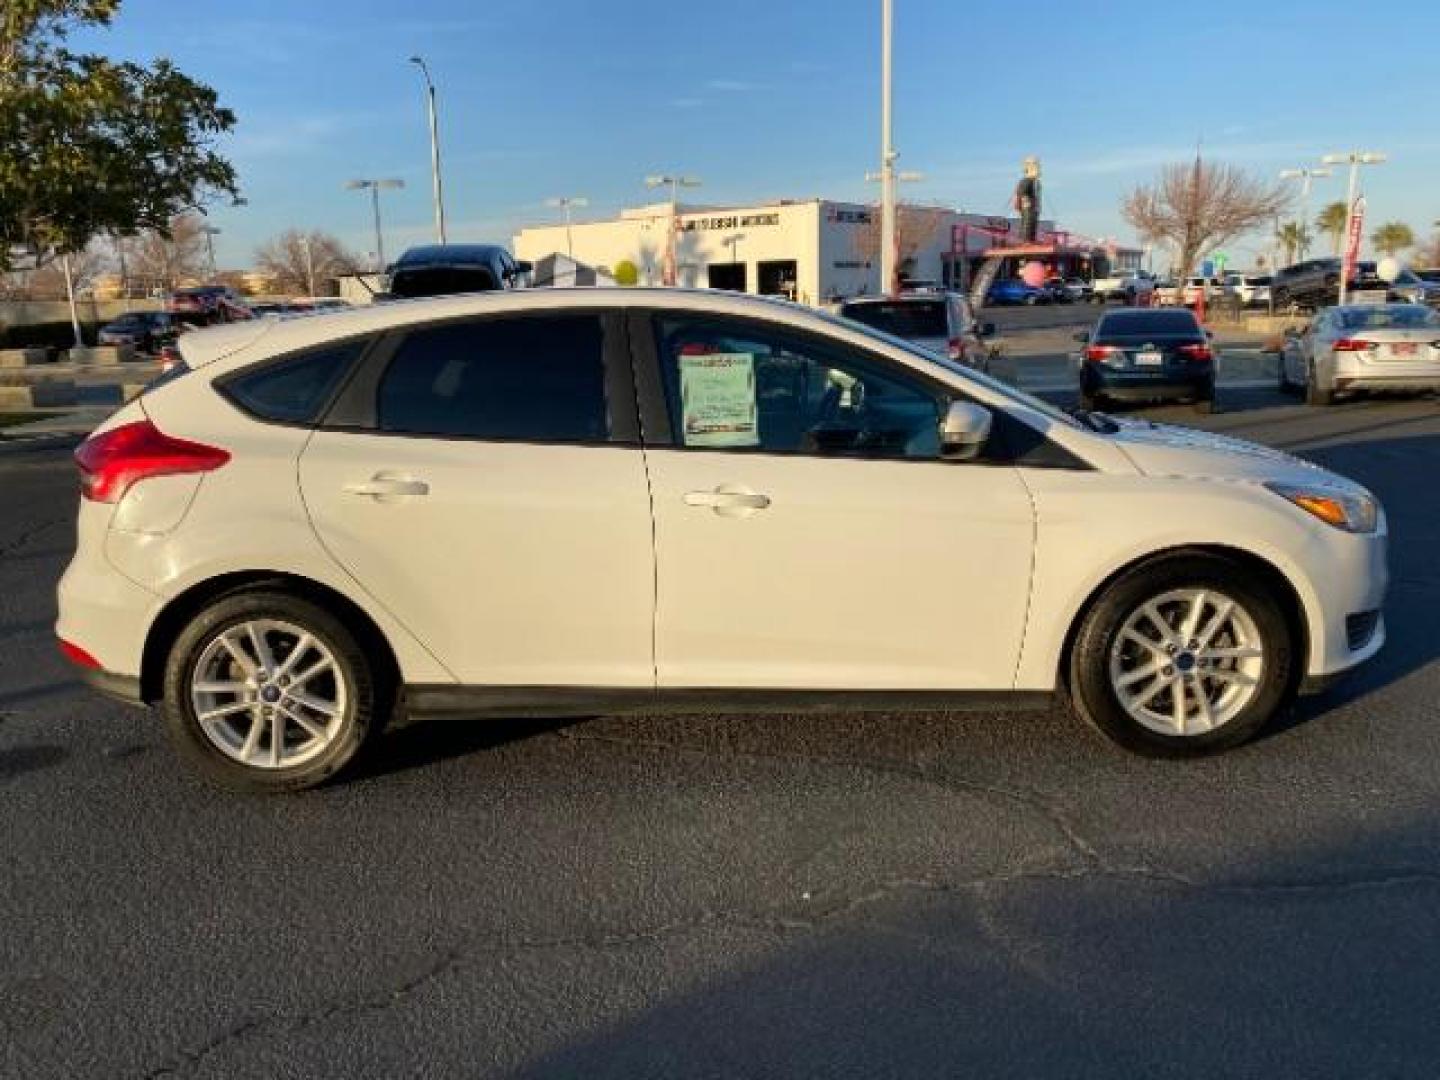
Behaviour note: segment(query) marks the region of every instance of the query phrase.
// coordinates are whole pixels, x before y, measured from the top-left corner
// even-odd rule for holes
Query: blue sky
[[[645,173],[681,170],[704,178],[696,201],[735,204],[780,197],[874,198],[864,176],[878,161],[879,0],[731,0],[723,5],[644,0],[346,0],[249,0],[244,5],[193,4],[178,18],[176,0],[126,0],[112,30],[78,37],[75,44],[114,55],[169,58],[216,89],[240,120],[222,146],[239,170],[246,207],[214,209],[222,265],[248,266],[254,246],[289,226],[330,229],[359,252],[374,249],[367,199],[341,187],[350,177],[399,176],[408,187],[383,196],[388,254],[431,237],[428,140],[420,76],[405,58],[421,52],[439,85],[451,240],[508,240],[517,225],[552,220],[547,196],[585,194],[593,217],[646,201]],[[1169,161],[1189,159],[1199,138],[1207,155],[1269,174],[1350,147],[1386,150],[1391,163],[1364,171],[1371,220],[1404,219],[1423,237],[1440,214],[1440,139],[1433,108],[1440,3],[1408,4],[1384,35],[1353,0],[1215,0],[1188,5],[1126,0],[896,0],[896,141],[903,167],[927,174],[904,197],[1002,214],[1024,155],[1039,155],[1045,170],[1046,215],[1090,236],[1130,236],[1116,209],[1122,193]],[[1343,196],[1343,177],[1317,182],[1312,206]],[[1365,44],[1348,62],[1326,57],[1347,47],[1344,26]],[[1259,241],[1234,245],[1243,263]]]

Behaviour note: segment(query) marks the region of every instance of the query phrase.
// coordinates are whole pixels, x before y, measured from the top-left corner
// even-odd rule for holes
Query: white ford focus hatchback
[[[77,551],[60,585],[58,631],[64,651],[99,689],[159,706],[183,756],[224,785],[275,790],[312,786],[344,769],[394,712],[517,715],[706,710],[1038,707],[1057,696],[1117,742],[1144,753],[1191,754],[1231,747],[1257,732],[1289,699],[1372,656],[1383,645],[1386,521],[1374,499],[1355,483],[1275,451],[1180,428],[1064,412],[866,327],[786,304],[714,292],[579,289],[511,292],[398,303],[302,320],[264,320],[185,336],[183,364],[106,422],[76,451],[82,478]]]

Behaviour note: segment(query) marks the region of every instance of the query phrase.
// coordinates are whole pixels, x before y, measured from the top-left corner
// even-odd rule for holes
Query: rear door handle
[[[740,485],[725,484],[709,491],[690,491],[683,495],[684,504],[692,507],[711,508],[717,515],[731,517],[745,517],[771,506],[771,497],[753,491]]]
[[[393,476],[381,473],[373,476],[370,480],[346,484],[342,490],[347,494],[373,498],[380,500],[391,498],[416,497],[428,495],[430,486],[425,482],[414,478]]]

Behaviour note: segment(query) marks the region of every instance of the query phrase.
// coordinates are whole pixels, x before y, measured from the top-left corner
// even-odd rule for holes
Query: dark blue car
[[[1083,345],[1079,374],[1081,407],[1090,411],[1110,401],[1153,401],[1178,399],[1192,402],[1198,411],[1211,412],[1215,394],[1215,353],[1209,336],[1189,309],[1182,308],[1128,308],[1103,314],[1092,331],[1075,335]]]
[[[991,305],[1014,304],[1034,305],[1047,302],[1049,297],[1045,290],[1031,286],[1019,279],[1005,279],[994,282],[987,293],[986,302]]]

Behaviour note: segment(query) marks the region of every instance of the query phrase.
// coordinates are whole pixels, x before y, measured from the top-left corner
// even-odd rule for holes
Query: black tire
[[[1251,739],[1292,700],[1297,683],[1294,633],[1271,583],[1248,567],[1224,557],[1198,553],[1161,558],[1126,571],[1109,584],[1080,619],[1068,660],[1065,688],[1071,710],[1123,748],[1151,757],[1197,757],[1232,748]],[[1238,602],[1254,620],[1266,658],[1253,696],[1231,719],[1207,733],[1192,735],[1165,735],[1153,730],[1132,717],[1120,703],[1109,677],[1111,651],[1128,617],[1148,601],[1176,589],[1211,589]]]
[[[277,793],[312,788],[338,775],[355,761],[362,750],[382,729],[394,707],[396,691],[385,667],[370,656],[348,624],[314,602],[268,588],[224,595],[195,616],[177,637],[166,662],[161,710],[170,738],[180,756],[215,785],[234,791]],[[344,679],[346,703],[339,720],[339,730],[317,756],[293,767],[263,768],[242,763],[226,755],[201,728],[189,692],[192,676],[206,646],[226,629],[254,619],[276,620],[291,624],[314,636],[334,656],[337,679]]]
[[[1102,399],[1099,395],[1088,393],[1082,390],[1079,396],[1079,407],[1083,410],[1089,412],[1097,410],[1100,406]]]
[[[1323,388],[1318,385],[1313,362],[1307,369],[1307,380],[1305,388],[1305,399],[1307,405],[1315,407],[1328,407],[1334,404],[1334,391]]]

